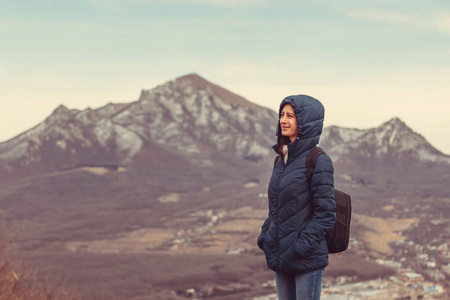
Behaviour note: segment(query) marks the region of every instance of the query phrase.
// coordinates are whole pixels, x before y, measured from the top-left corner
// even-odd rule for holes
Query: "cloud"
[[[431,29],[436,30],[442,33],[446,34],[450,34],[450,12],[444,12],[425,14],[415,13],[405,14],[407,13],[392,12],[370,11],[353,10],[346,12],[347,16],[357,18],[368,19],[377,21],[401,24],[405,24],[417,27],[418,28]]]
[[[450,13],[440,13],[434,21],[434,25],[441,31],[446,33],[450,33]]]

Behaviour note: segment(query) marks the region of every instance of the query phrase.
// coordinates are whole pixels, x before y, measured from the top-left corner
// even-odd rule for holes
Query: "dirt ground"
[[[406,238],[398,234],[398,232],[406,230],[418,220],[413,218],[403,219],[396,219],[390,218],[386,219],[356,214],[352,214],[353,221],[362,224],[369,229],[362,234],[363,242],[373,251],[385,255],[391,255],[393,251],[389,244],[402,240]]]
[[[230,218],[217,224],[198,228],[193,235],[195,239],[188,243],[182,243],[172,247],[170,251],[175,251],[181,253],[191,253],[218,254],[240,249],[244,251],[254,251],[257,247],[255,242],[263,222],[264,210],[253,210],[249,207],[243,207],[229,213]],[[71,252],[79,251],[97,253],[145,253],[174,239],[184,237],[180,232],[180,228],[147,228],[120,234],[114,239],[108,239],[89,241],[74,241],[66,243],[65,248]],[[412,218],[408,219],[385,219],[357,214],[353,214],[353,222],[363,224],[368,230],[364,231],[361,242],[377,254],[392,255],[391,243],[404,239],[398,232],[408,229],[417,220]]]

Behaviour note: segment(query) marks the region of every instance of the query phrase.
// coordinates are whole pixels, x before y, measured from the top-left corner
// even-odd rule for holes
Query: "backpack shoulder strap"
[[[312,148],[309,153],[306,160],[307,172],[307,179],[310,183],[312,178],[312,177],[316,162],[317,157],[321,154],[326,154],[326,153],[322,148],[315,146],[317,147]]]

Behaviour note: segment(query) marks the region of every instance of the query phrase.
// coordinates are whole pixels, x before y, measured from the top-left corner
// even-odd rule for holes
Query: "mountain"
[[[391,158],[413,161],[442,163],[446,163],[450,164],[450,156],[443,154],[427,142],[425,138],[411,129],[402,121],[398,118],[392,118],[392,119],[375,128],[363,130],[333,126],[324,129],[321,139],[321,146],[325,148],[335,161],[342,157],[351,155],[369,158]]]
[[[157,160],[150,152],[180,156],[198,157],[195,163],[211,165],[218,155],[226,155],[258,162],[274,154],[269,147],[274,143],[277,114],[269,109],[256,105],[237,95],[194,74],[190,74],[176,79],[150,90],[143,90],[139,99],[135,102],[123,104],[110,104],[97,109],[88,108],[82,111],[59,106],[46,120],[35,127],[6,142],[0,143],[0,174],[1,178],[18,177],[61,169],[68,169],[81,166],[103,166],[114,167],[127,165],[140,155]],[[399,119],[394,118],[378,127],[364,130],[332,126],[324,129],[321,144],[335,161],[349,155],[373,158],[397,158],[440,163],[450,163],[450,157],[441,153]]]
[[[96,110],[89,108],[82,111],[59,106],[46,120],[30,130],[10,140],[0,144],[0,170],[6,173],[14,174],[16,170],[26,167],[28,174],[54,170],[86,165],[127,165],[141,152],[151,152],[154,147],[162,147],[167,152],[175,152],[179,155],[197,154],[202,156],[202,163],[212,164],[212,157],[218,154],[229,155],[254,161],[258,161],[267,156],[275,135],[276,113],[252,103],[237,95],[209,82],[194,73],[168,82],[151,90],[143,90],[138,101],[127,104],[109,104]]]

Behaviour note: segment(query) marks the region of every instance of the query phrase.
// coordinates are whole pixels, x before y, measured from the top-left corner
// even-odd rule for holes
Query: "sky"
[[[378,126],[394,117],[398,117],[414,130],[422,135],[439,150],[450,156],[450,2],[446,0],[314,0],[63,0],[0,0],[0,142],[5,141],[44,121],[60,103],[71,109],[97,108],[112,103],[136,102],[142,89],[148,90],[185,74],[196,73],[208,80],[263,106],[276,110],[285,95],[308,94],[320,100],[326,108],[325,124],[364,129]]]

